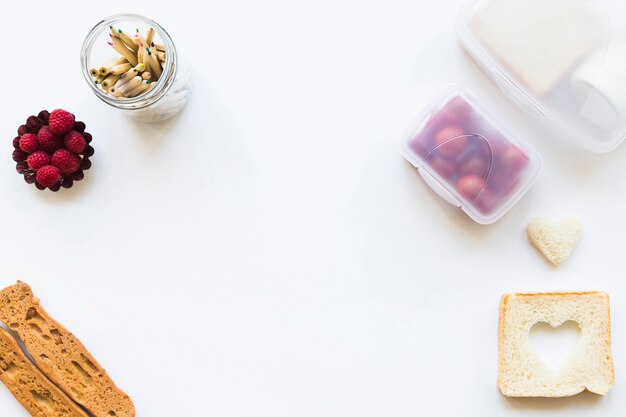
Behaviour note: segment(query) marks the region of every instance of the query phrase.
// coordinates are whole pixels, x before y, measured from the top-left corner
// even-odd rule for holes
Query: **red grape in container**
[[[532,185],[541,168],[541,159],[538,153],[526,143],[517,138],[480,107],[471,95],[458,88],[454,88],[445,92],[431,105],[425,116],[421,117],[406,141],[404,153],[407,160],[416,167],[428,185],[444,199],[460,208],[477,223],[484,224],[494,223],[513,207]]]

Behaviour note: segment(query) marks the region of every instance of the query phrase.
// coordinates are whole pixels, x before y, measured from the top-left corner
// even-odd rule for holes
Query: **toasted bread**
[[[4,329],[0,327],[0,379],[14,396],[27,410],[33,417],[89,417],[86,413],[63,392],[44,376],[25,354],[14,337]]]
[[[132,401],[127,394],[117,387],[102,367],[77,338],[63,326],[52,318],[39,304],[39,300],[33,296],[32,290],[27,284],[19,282],[0,291],[0,320],[17,333],[39,369],[71,398],[96,417],[135,417],[135,409]]]

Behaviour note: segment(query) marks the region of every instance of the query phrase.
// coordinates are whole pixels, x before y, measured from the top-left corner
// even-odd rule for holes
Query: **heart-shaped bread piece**
[[[541,217],[537,217],[531,221],[528,227],[528,236],[531,243],[554,265],[558,266],[569,257],[574,247],[579,240],[582,232],[582,228],[579,222],[575,219],[563,219],[556,222],[552,222],[545,218]]]

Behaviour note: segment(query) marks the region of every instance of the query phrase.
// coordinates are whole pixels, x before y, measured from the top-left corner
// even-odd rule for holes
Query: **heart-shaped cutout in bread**
[[[575,321],[567,321],[557,326],[543,322],[536,323],[532,328],[529,334],[529,340],[532,350],[543,364],[552,370],[560,370],[573,355],[579,345],[580,327]]]
[[[531,243],[552,263],[557,266],[569,257],[574,247],[579,240],[582,232],[582,228],[579,222],[574,219],[563,219],[556,222],[552,222],[542,217],[537,217],[528,225],[528,236]]]

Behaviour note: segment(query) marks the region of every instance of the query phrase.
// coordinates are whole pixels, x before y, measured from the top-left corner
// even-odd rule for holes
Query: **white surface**
[[[1,284],[8,285],[20,278],[30,283],[50,313],[77,334],[115,379],[134,399],[140,416],[300,417],[317,416],[618,416],[625,410],[626,290],[623,247],[626,205],[626,146],[603,156],[573,154],[557,145],[529,118],[514,110],[456,44],[453,23],[462,1],[212,1],[199,10],[189,2],[153,2],[114,2],[76,6],[49,3],[7,2],[0,16],[0,31],[3,41],[1,133],[5,157],[0,159]],[[494,226],[480,226],[434,195],[400,154],[400,140],[415,114],[448,83],[460,83],[472,89],[542,152],[546,165],[537,183],[513,210]],[[510,291],[605,289],[611,296],[617,383],[605,399],[586,394],[563,400],[507,400],[497,392],[497,315],[500,295]],[[105,15],[125,11],[143,13],[161,23],[191,56],[196,71],[194,94],[187,109],[172,121],[153,126],[136,123],[98,101],[84,84],[79,67],[79,47],[88,29]],[[31,113],[60,107],[74,111],[94,136],[95,156],[85,181],[59,193],[40,192],[22,182],[9,155],[15,130]],[[583,238],[570,259],[558,271],[550,267],[525,240],[525,224],[533,215],[579,217],[584,227]],[[0,387],[2,416],[27,416],[4,387]]]
[[[544,364],[551,370],[558,370],[569,360],[585,345],[580,339],[581,333],[579,324],[573,321],[567,321],[555,328],[545,322],[539,322],[532,327],[529,336],[530,345],[533,352],[538,355]]]

